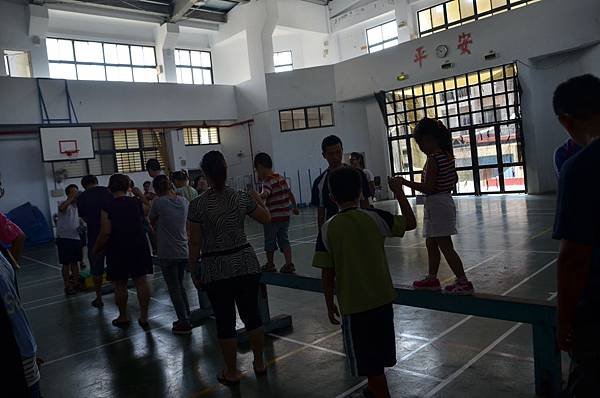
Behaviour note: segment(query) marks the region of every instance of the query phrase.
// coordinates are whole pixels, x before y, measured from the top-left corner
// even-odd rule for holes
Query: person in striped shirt
[[[446,286],[444,292],[449,294],[468,295],[474,292],[473,284],[466,277],[462,261],[460,257],[454,248],[451,236],[457,234],[456,223],[456,208],[452,197],[452,193],[458,181],[458,177],[455,166],[451,133],[441,121],[435,119],[425,118],[418,122],[414,131],[414,137],[421,151],[427,155],[422,182],[415,182],[403,179],[403,184],[425,194],[424,208],[423,235],[426,239],[426,244],[428,255],[429,272],[425,279],[413,282],[413,288],[421,290],[441,291],[441,284],[437,277],[442,253],[456,277],[455,283]]]
[[[295,198],[285,178],[279,174],[273,171],[273,163],[271,157],[265,153],[260,153],[255,156],[254,163],[259,179],[262,181],[262,190],[260,194],[271,214],[271,224],[264,224],[265,251],[267,258],[267,264],[261,268],[266,272],[276,272],[276,268],[274,262],[274,253],[278,248],[283,253],[285,260],[285,264],[279,271],[283,273],[295,273],[295,268],[292,259],[292,252],[288,236],[290,217],[291,213],[298,215],[299,211]]]

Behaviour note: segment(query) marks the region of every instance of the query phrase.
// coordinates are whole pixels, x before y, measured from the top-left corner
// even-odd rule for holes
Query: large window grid
[[[274,71],[277,73],[282,72],[289,71],[293,70],[293,58],[292,53],[289,49],[288,51],[274,52]]]
[[[384,49],[398,45],[398,34],[396,20],[394,20],[366,29],[368,51],[370,53],[380,51]]]
[[[440,119],[451,130],[459,180],[455,193],[462,194],[479,194],[499,192],[526,192],[525,164],[524,160],[517,73],[515,65],[510,64],[392,91],[386,93],[386,106],[389,148],[393,174],[402,176],[413,181],[421,181],[421,174],[427,158],[419,149],[414,139],[413,131],[417,121],[427,116]],[[415,191],[405,188],[407,194],[414,195]]]
[[[180,49],[175,49],[175,59],[177,79],[177,83],[190,84],[213,84],[213,71],[212,66],[211,53],[207,51],[200,51]]]
[[[186,146],[199,145],[215,145],[220,144],[220,132],[218,127],[189,127],[183,129],[184,142]]]
[[[280,125],[280,131],[283,132],[334,126],[333,109],[332,104],[282,110],[279,111]]]
[[[462,25],[475,20],[481,19],[513,9],[537,2],[542,0],[452,0],[418,11],[417,16],[419,28],[419,33],[421,37],[456,26]]]
[[[158,82],[156,63],[155,50],[153,46],[145,46],[113,43],[52,38],[47,38],[46,42],[49,65],[50,77],[63,79],[138,82]]]
[[[162,164],[166,164],[166,160],[163,155],[163,141],[161,135],[165,133],[163,129],[117,129],[113,130],[95,130],[92,134],[95,155],[94,159],[52,162],[53,170],[65,169],[69,178],[75,178],[84,176],[88,174],[99,175],[111,175],[115,173],[125,173],[140,172],[145,170],[146,161],[152,158],[158,159]]]

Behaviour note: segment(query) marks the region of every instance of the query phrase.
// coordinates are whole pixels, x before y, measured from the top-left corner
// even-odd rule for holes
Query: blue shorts
[[[265,252],[275,252],[278,248],[282,252],[290,248],[290,244],[288,236],[289,221],[283,221],[279,222],[275,222],[268,224],[264,224]]]

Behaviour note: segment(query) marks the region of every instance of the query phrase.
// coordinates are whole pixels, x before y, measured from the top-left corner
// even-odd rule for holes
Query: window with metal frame
[[[111,175],[115,173],[128,173],[144,171],[146,161],[152,158],[158,159],[161,164],[166,164],[166,160],[163,155],[164,151],[161,135],[164,131],[163,129],[117,129],[113,130],[93,130],[94,151],[95,155],[94,159],[83,160],[52,162],[53,171],[65,169],[69,178],[82,177],[89,174],[98,175]]]
[[[47,38],[46,42],[50,76],[52,78],[78,80],[90,80],[136,82],[158,82],[155,48],[151,46],[134,45],[91,41],[86,41],[55,38]]]
[[[184,142],[186,146],[201,145],[215,145],[220,144],[220,132],[218,127],[188,127],[183,129]]]
[[[368,52],[370,53],[380,51],[384,49],[398,45],[398,32],[395,18],[394,20],[366,29]]]
[[[418,147],[413,135],[416,122],[425,117],[438,118],[450,129],[459,181],[455,190],[455,194],[478,194],[508,192],[525,192],[527,187],[523,149],[523,140],[516,64],[509,64],[386,92],[386,107],[389,150],[393,174],[415,181],[420,181],[427,157]],[[407,195],[415,195],[414,191],[405,187]]]
[[[417,16],[419,29],[419,33],[421,37],[456,26],[462,25],[475,20],[484,18],[541,1],[542,0],[452,0],[418,11]]]
[[[213,84],[213,72],[211,54],[209,51],[201,51],[181,49],[175,49],[175,59],[177,79],[177,83],[190,84],[204,84],[206,85]]]
[[[291,50],[286,51],[278,52],[274,52],[274,71],[277,73],[282,72],[289,71],[293,70],[293,59]]]
[[[284,132],[316,128],[329,127],[334,126],[333,108],[332,104],[307,107],[282,110],[279,111],[280,125],[280,131]]]

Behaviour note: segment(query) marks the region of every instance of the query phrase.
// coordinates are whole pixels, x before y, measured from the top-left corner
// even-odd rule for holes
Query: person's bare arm
[[[267,224],[271,222],[271,215],[259,194],[253,191],[248,194],[253,198],[257,205],[256,209],[251,213],[250,212],[250,217],[262,224]]]
[[[64,212],[73,202],[77,197],[77,195],[76,194],[72,194],[68,196],[66,200],[59,204],[58,209],[60,212]]]
[[[415,182],[407,180],[403,178],[403,184],[407,186],[425,194],[434,194],[437,180],[438,168],[436,162],[427,160],[425,167],[424,178],[424,182]]]
[[[405,218],[406,224],[405,230],[408,231],[416,229],[416,218],[413,210],[405,195],[402,184],[403,179],[399,178],[389,178],[388,183],[390,188],[394,194],[398,202],[402,214]]]
[[[103,251],[107,243],[110,236],[111,230],[111,222],[106,211],[102,210],[101,213],[101,229],[98,237],[96,241],[93,249],[93,253],[97,255]]]
[[[292,211],[294,215],[298,215],[300,212],[294,195],[292,191],[290,189],[289,192],[289,199],[292,206]]]
[[[340,317],[338,308],[335,303],[334,299],[335,281],[335,268],[322,268],[322,282],[325,298],[328,314],[329,319],[332,324],[337,325],[341,324],[338,318]]]
[[[558,259],[557,274],[558,302],[557,310],[558,320],[558,340],[559,348],[563,351],[570,351],[572,345],[571,336],[572,328],[576,306],[581,298],[587,282],[589,270],[593,249],[592,245],[584,245],[573,241],[565,240],[561,240],[560,245],[560,251]]]

